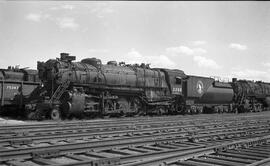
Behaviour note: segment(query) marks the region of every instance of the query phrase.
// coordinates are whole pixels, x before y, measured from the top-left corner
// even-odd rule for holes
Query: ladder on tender
[[[56,100],[59,100],[62,95],[68,87],[70,83],[69,79],[68,81],[64,82],[65,83],[60,84],[54,93],[49,101],[51,103]]]

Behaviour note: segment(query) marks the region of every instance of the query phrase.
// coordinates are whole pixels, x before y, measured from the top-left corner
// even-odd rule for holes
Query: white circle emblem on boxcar
[[[202,94],[203,93],[203,89],[204,87],[202,81],[198,80],[200,81],[197,82],[196,89],[199,94]]]

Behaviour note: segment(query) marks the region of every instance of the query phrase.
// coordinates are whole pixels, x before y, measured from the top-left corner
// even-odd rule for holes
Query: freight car
[[[101,63],[101,60],[94,58],[88,58],[84,59],[79,62],[72,62],[77,58],[66,53],[61,53],[61,58],[51,59],[46,62],[38,62],[38,73],[43,86],[36,89],[31,95],[32,102],[27,104],[31,117],[37,119],[47,118],[56,119],[68,117],[72,115],[79,116],[86,115],[91,116],[116,115],[165,114],[192,113],[200,113],[204,112],[208,113],[217,112],[243,112],[252,110],[259,111],[263,110],[269,106],[270,100],[270,84],[259,82],[237,81],[235,78],[233,82],[220,82],[212,78],[188,75],[181,70],[176,69],[152,68],[144,64],[139,65],[137,64],[132,65],[122,62],[118,64],[114,61],[110,61],[105,65]]]
[[[39,86],[40,82],[38,77],[37,70],[25,69],[20,69],[17,67],[13,67],[9,66],[8,69],[0,69],[0,113],[3,114],[15,113],[18,114],[18,110],[23,110],[25,105],[26,100],[27,98],[37,86]]]

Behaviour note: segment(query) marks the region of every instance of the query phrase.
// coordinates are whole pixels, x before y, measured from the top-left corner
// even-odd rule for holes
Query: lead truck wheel
[[[35,120],[35,116],[34,118],[35,113],[33,112],[31,112],[27,114],[27,119],[34,120]]]
[[[59,110],[57,109],[53,109],[50,114],[51,119],[54,120],[60,120],[61,119],[61,115]]]

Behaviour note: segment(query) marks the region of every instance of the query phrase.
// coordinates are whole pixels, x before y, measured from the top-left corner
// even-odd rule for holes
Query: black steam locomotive
[[[20,109],[19,113],[21,113],[24,108],[25,104],[27,103],[27,99],[30,95],[40,84],[40,83],[37,70],[25,69],[20,69],[17,67],[13,67],[9,66],[8,69],[0,69],[0,113],[3,114],[8,114],[12,112],[17,114]]]
[[[110,61],[104,66],[99,59],[93,58],[88,58],[84,59],[79,62],[72,62],[76,58],[66,53],[61,53],[61,58],[51,59],[46,62],[38,62],[38,73],[43,86],[38,89],[36,93],[38,96],[33,95],[34,102],[28,104],[28,108],[32,108],[31,116],[37,118],[43,118],[48,117],[52,119],[57,119],[74,115],[86,115],[90,116],[109,115],[124,115],[149,114],[168,114],[214,112],[233,112],[262,111],[267,109],[270,103],[270,84],[261,82],[256,82],[233,79],[233,82],[223,82],[217,81],[213,78],[186,75],[182,70],[175,69],[151,68],[145,64],[140,65],[136,64],[132,65],[122,62],[118,64],[114,61]]]

